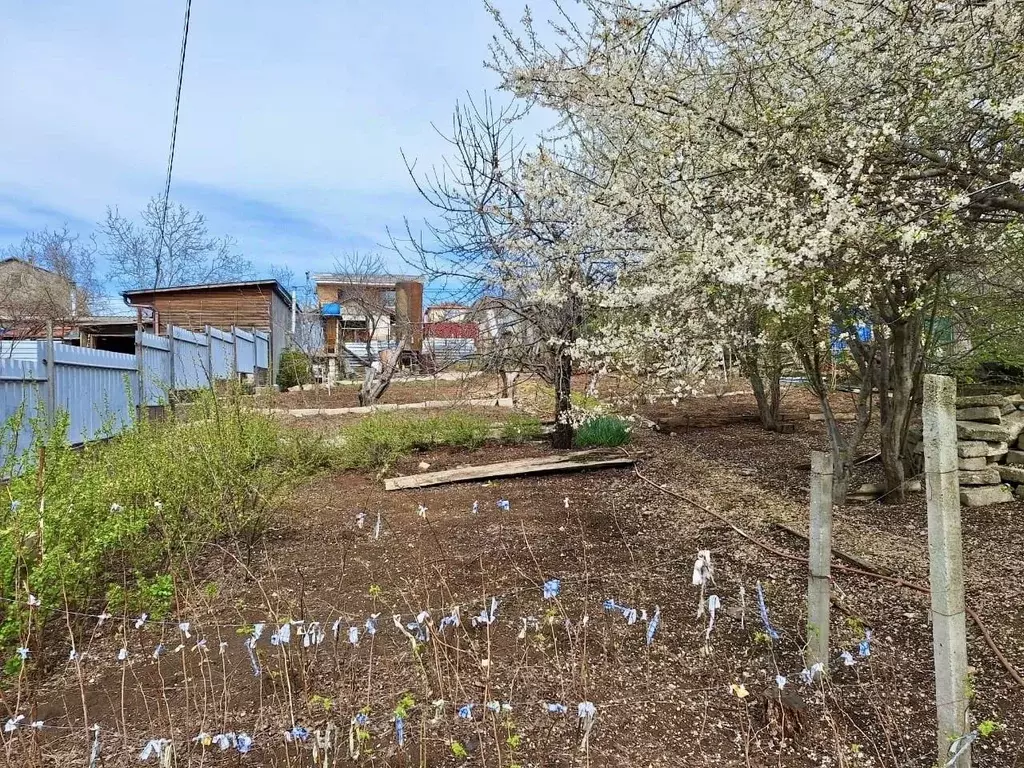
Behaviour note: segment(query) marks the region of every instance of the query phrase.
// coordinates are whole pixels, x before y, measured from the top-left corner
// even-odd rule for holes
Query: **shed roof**
[[[270,288],[284,301],[291,307],[292,297],[281,283],[273,278],[265,280],[258,280],[212,283],[163,287],[159,288],[137,289],[122,292],[122,295],[127,303],[131,304],[133,298],[155,294],[163,294],[179,292],[199,292],[205,290],[232,288],[265,287]]]

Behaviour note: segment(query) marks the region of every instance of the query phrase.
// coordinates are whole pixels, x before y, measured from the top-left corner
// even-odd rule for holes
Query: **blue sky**
[[[386,228],[400,226],[403,216],[421,219],[427,211],[408,179],[399,150],[427,165],[438,160],[446,148],[430,124],[446,125],[456,100],[496,87],[497,76],[482,66],[495,25],[480,0],[307,0],[296,4],[269,0],[193,0],[171,199],[205,213],[214,234],[230,234],[261,272],[271,264],[288,264],[296,274],[329,269],[344,251],[373,249],[386,241]],[[96,0],[86,3],[63,0],[3,0],[0,44],[0,246],[21,239],[27,231],[65,224],[84,235],[91,233],[109,205],[133,213],[163,190],[184,0]],[[524,0],[504,0],[498,4],[512,21],[520,17]],[[553,13],[548,0],[530,4],[537,19]],[[534,116],[531,129],[542,128],[543,116]]]

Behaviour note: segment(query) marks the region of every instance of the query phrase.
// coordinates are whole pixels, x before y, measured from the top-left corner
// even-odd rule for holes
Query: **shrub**
[[[626,444],[630,438],[630,432],[628,424],[619,417],[604,415],[592,418],[584,422],[576,432],[575,440],[578,447],[593,447],[597,446],[614,447]]]
[[[9,497],[0,509],[0,597],[15,600],[6,612],[0,611],[0,648],[21,637],[30,616],[40,623],[67,604],[83,609],[132,610],[145,604],[153,615],[170,609],[175,574],[189,556],[212,541],[238,542],[248,551],[264,531],[275,505],[295,482],[325,464],[320,451],[296,445],[277,421],[244,406],[238,396],[222,402],[205,392],[191,408],[188,423],[143,421],[111,440],[72,450],[65,441],[66,419],[60,419],[49,433],[39,419],[35,425],[35,440],[5,489]],[[26,607],[27,594],[35,595],[42,605],[30,614]]]
[[[278,386],[283,389],[287,389],[293,386],[309,384],[313,381],[311,364],[307,356],[298,349],[286,349],[281,353],[277,381]]]
[[[511,414],[506,420],[502,426],[501,434],[504,441],[514,444],[519,444],[536,439],[542,434],[542,428],[540,420],[535,417],[523,414]]]

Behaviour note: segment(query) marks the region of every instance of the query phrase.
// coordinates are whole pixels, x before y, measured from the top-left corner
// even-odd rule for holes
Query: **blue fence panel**
[[[33,437],[31,420],[41,414],[41,409],[45,407],[45,369],[41,361],[9,360],[0,360],[0,467],[6,467],[11,456],[19,456],[30,447]]]
[[[54,395],[56,408],[67,412],[69,420],[67,439],[72,445],[99,438],[115,435],[134,421],[137,392],[137,363],[134,355],[63,345],[54,345]]]
[[[142,392],[141,401],[145,406],[167,405],[172,386],[171,379],[171,359],[170,352],[171,344],[168,338],[144,332],[136,331],[136,348],[142,352]]]
[[[207,333],[209,338],[212,375],[215,380],[227,379],[231,378],[234,372],[234,355],[233,334],[208,326]]]
[[[234,329],[237,363],[237,372],[241,374],[254,374],[256,369],[256,344],[254,334],[238,329]]]
[[[205,334],[198,333],[175,327],[173,328],[174,382],[175,389],[180,390],[200,389],[209,386],[209,378],[207,373],[209,369],[209,344]]]
[[[11,341],[0,341],[0,358],[10,360],[18,360],[35,362],[39,360],[40,354],[40,342],[35,340],[25,340]]]
[[[259,331],[254,332],[255,342],[255,363],[257,369],[269,369],[269,334]]]

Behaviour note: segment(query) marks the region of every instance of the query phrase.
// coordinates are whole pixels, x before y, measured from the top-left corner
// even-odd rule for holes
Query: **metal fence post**
[[[213,349],[214,339],[210,325],[205,325],[205,333],[207,344],[207,352],[206,359],[208,384],[212,390],[214,387],[214,369],[213,358],[214,360]]]
[[[55,425],[56,397],[56,375],[54,330],[53,321],[48,321],[46,330],[47,336],[45,344],[46,382],[45,394],[46,410],[46,420],[47,429],[51,434]]]
[[[168,367],[169,375],[169,389],[168,394],[169,404],[172,414],[175,410],[176,392],[176,369],[175,338],[174,334],[175,326],[167,325],[169,365]]]
[[[232,374],[236,382],[240,381],[240,375],[238,369],[238,336],[236,327],[232,326],[231,330],[232,342],[232,352],[233,356],[232,365]]]
[[[140,422],[143,417],[145,405],[144,362],[144,339],[142,330],[136,329],[135,348],[137,371],[137,389],[136,418]]]

